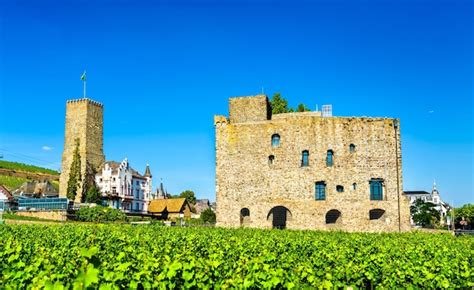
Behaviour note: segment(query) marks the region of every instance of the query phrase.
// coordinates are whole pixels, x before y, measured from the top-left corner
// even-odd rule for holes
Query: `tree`
[[[298,112],[302,112],[311,111],[305,104],[300,103],[298,106],[296,111]]]
[[[461,207],[454,210],[455,218],[455,222],[458,223],[464,218],[465,221],[471,226],[474,221],[474,204],[466,204]]]
[[[195,193],[193,191],[189,190],[186,190],[180,193],[179,197],[184,198],[186,198],[187,202],[191,205],[195,205],[196,201]]]
[[[303,104],[299,104],[296,110],[288,106],[288,102],[285,98],[281,97],[281,93],[275,93],[270,101],[270,102],[272,109],[272,114],[276,114],[294,112],[301,112],[310,111],[310,110],[307,106]]]
[[[414,223],[423,227],[430,226],[435,225],[433,224],[439,223],[440,219],[440,214],[438,210],[435,209],[436,205],[430,202],[425,202],[418,198],[410,208],[410,210]]]
[[[98,205],[102,204],[101,203],[101,193],[99,188],[94,184],[88,189],[88,190],[85,195],[85,202],[90,203],[94,203]]]
[[[79,147],[80,143],[79,139],[76,139],[76,146],[73,155],[73,160],[70,167],[69,177],[67,185],[67,194],[66,194],[68,199],[74,201],[76,197],[77,193],[78,187],[80,184],[82,179],[81,176],[81,158],[79,152]]]
[[[280,93],[275,93],[270,101],[270,102],[272,109],[272,114],[276,114],[285,113],[289,112],[288,101],[282,97],[281,97]]]
[[[216,221],[216,216],[214,212],[211,208],[208,208],[202,212],[200,216],[201,221],[204,223],[215,223]]]

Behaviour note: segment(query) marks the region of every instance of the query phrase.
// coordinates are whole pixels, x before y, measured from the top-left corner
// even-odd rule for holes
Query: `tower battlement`
[[[67,100],[66,103],[68,104],[84,102],[90,104],[95,105],[101,107],[103,107],[103,104],[101,103],[88,98],[79,98],[81,99],[77,99]]]

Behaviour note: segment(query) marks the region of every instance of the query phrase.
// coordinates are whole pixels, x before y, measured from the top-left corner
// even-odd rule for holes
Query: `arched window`
[[[302,152],[302,159],[301,166],[309,166],[309,151],[305,150],[303,151]]]
[[[325,221],[326,219],[326,224],[333,224],[337,223],[340,219],[341,215],[341,212],[335,209],[331,209],[333,210],[329,210],[326,214]]]
[[[278,147],[280,144],[280,135],[278,134],[273,134],[272,137],[271,141],[272,145],[272,147]]]
[[[270,155],[268,158],[268,164],[271,165],[274,163],[275,156],[274,155]]]
[[[370,187],[370,200],[383,200],[383,180],[381,179],[376,179],[374,178],[369,181]]]
[[[250,212],[248,208],[242,208],[240,211],[240,223],[241,225],[245,225],[249,223],[250,221]]]
[[[381,218],[385,214],[385,210],[381,209],[373,209],[369,211],[369,219],[372,220],[377,220]]]
[[[352,185],[353,190],[356,190],[357,189],[357,185],[358,184],[354,183]]]
[[[344,192],[344,187],[341,185],[337,185],[336,187],[336,191],[339,192]]]
[[[354,144],[350,144],[349,147],[349,152],[351,153],[355,152],[356,146]]]
[[[333,152],[332,150],[328,150],[327,153],[326,161],[326,165],[329,167],[333,166]]]
[[[320,181],[315,183],[315,200],[325,200],[325,193],[326,185],[324,181]]]

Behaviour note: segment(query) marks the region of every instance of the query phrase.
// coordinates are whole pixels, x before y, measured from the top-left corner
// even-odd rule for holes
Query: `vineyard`
[[[72,224],[52,226],[0,226],[0,284],[7,288],[45,287],[50,289],[73,288],[84,289],[88,287],[104,289],[146,288],[267,288],[362,287],[396,288],[401,287],[454,288],[474,286],[474,239],[470,237],[454,237],[448,234],[407,233],[403,234],[373,234],[330,232],[290,231],[241,229],[236,230],[213,228],[171,228],[159,226],[99,225],[82,225]]]

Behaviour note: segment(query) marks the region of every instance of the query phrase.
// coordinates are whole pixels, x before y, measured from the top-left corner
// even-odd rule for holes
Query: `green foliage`
[[[284,98],[282,97],[280,93],[275,93],[271,99],[270,102],[272,110],[272,114],[278,114],[282,113],[295,112],[295,111],[300,112],[310,111],[310,110],[307,106],[303,104],[299,104],[296,110],[288,106],[288,101]]]
[[[88,189],[88,190],[85,197],[85,202],[90,203],[94,203],[100,205],[101,203],[101,193],[99,188],[94,184]]]
[[[297,108],[296,111],[299,112],[303,112],[312,111],[304,104],[300,103]]]
[[[57,289],[100,289],[227,289],[231,288],[274,289],[288,288],[301,289],[334,288],[375,289],[405,289],[472,288],[474,284],[474,238],[466,236],[457,238],[449,234],[407,233],[403,234],[376,234],[329,232],[256,230],[252,229],[190,228],[119,225],[81,225],[74,224],[62,226],[16,225],[0,226],[0,288],[13,289],[38,288]]]
[[[93,222],[122,222],[127,221],[127,216],[120,210],[108,207],[100,206],[96,206],[94,207],[84,207],[79,209],[76,213],[76,217],[78,221]]]
[[[73,160],[70,167],[69,177],[67,185],[67,198],[70,200],[75,200],[78,188],[81,182],[82,177],[81,176],[81,160],[79,150],[79,139],[76,139],[76,146],[73,155]]]
[[[272,110],[272,114],[276,114],[285,113],[289,112],[288,102],[285,98],[281,97],[281,94],[279,93],[275,93],[271,99],[270,102]]]
[[[212,224],[216,222],[216,216],[213,210],[209,208],[207,208],[207,209],[202,212],[201,211],[200,219],[201,219],[203,223],[212,223]]]
[[[196,200],[195,193],[193,191],[189,190],[186,190],[182,192],[181,193],[179,196],[181,198],[186,198],[187,202],[191,205],[195,205],[196,204]]]
[[[28,179],[19,177],[9,176],[4,175],[0,175],[0,184],[4,185],[7,189],[11,191],[21,186],[23,183],[28,181]]]
[[[22,171],[36,173],[44,173],[54,175],[59,175],[59,172],[54,170],[49,169],[31,165],[26,164],[22,163],[0,160],[0,168],[9,169],[17,171]]]
[[[468,223],[468,224],[472,225],[474,221],[474,204],[466,204],[461,207],[454,210],[455,217],[455,221],[458,223],[462,220],[463,216]]]
[[[414,223],[423,227],[433,226],[439,223],[440,219],[440,213],[436,209],[434,204],[430,202],[425,202],[418,198],[410,208],[411,213]]]

